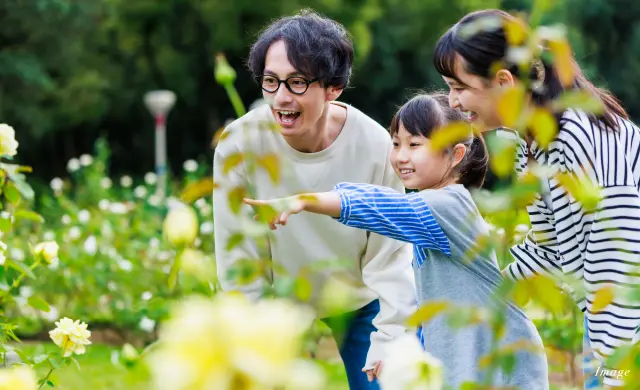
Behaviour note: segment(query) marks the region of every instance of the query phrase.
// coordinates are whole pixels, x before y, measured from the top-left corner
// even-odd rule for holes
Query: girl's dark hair
[[[421,136],[429,139],[433,131],[453,122],[467,122],[466,116],[460,111],[450,107],[447,94],[437,92],[429,94],[418,94],[403,105],[396,113],[392,119],[390,127],[391,136],[397,134],[401,124],[413,136]],[[483,137],[475,134],[467,140],[458,143],[464,144],[467,148],[464,159],[453,169],[458,176],[458,182],[468,188],[474,187],[479,188],[483,185],[488,168],[488,152]],[[451,148],[444,152],[449,154]],[[471,125],[468,132],[472,132]]]
[[[448,30],[439,40],[434,51],[434,66],[441,75],[455,80],[464,85],[457,76],[454,68],[459,54],[464,60],[462,65],[468,73],[485,78],[494,77],[495,64],[500,64],[500,69],[508,69],[514,76],[522,78],[518,65],[508,61],[506,53],[509,47],[504,28],[504,21],[516,21],[515,17],[501,10],[490,9],[473,12],[466,15],[455,25]],[[587,79],[577,62],[572,56],[572,65],[574,69],[574,80],[571,88],[582,90],[601,100],[605,108],[604,114],[598,116],[590,115],[589,119],[596,126],[598,121],[602,121],[608,128],[615,129],[616,125],[615,114],[628,120],[628,115],[616,97],[608,91],[597,87]],[[542,59],[545,77],[542,88],[531,90],[533,101],[540,106],[546,106],[560,95],[565,89],[560,81],[558,74],[553,65]],[[493,19],[501,22],[497,28],[485,28],[478,25],[475,32],[465,35],[464,30],[470,31],[473,24],[484,20],[489,21]],[[531,80],[538,80],[537,71],[533,66],[527,77]]]

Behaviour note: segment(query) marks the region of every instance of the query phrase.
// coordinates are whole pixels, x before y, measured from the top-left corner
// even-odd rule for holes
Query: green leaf
[[[238,186],[227,193],[230,208],[234,214],[239,214],[240,211],[243,204],[243,199],[247,196],[247,192],[245,188],[241,186]]]
[[[302,276],[295,279],[294,291],[296,296],[300,301],[304,302],[308,302],[311,298],[312,287],[310,282],[307,277]]]
[[[25,265],[24,263],[10,259],[7,259],[5,263],[6,264],[10,267],[26,275],[30,278],[35,279],[35,275],[30,268]]]
[[[8,232],[11,228],[12,227],[11,220],[10,218],[4,218],[0,217],[0,231],[4,232]]]
[[[10,203],[15,204],[19,203],[21,199],[20,193],[16,187],[14,183],[10,182],[5,186],[4,193],[4,194],[6,198]]]
[[[49,304],[44,300],[41,298],[34,296],[32,296],[28,298],[28,304],[32,307],[38,310],[40,310],[44,312],[49,312],[50,310]]]
[[[534,0],[531,13],[530,22],[532,26],[538,25],[542,19],[546,11],[550,9],[554,2],[553,0]]]
[[[30,357],[27,352],[23,351],[19,349],[15,349],[14,351],[20,358],[23,362],[25,362],[29,361]]]
[[[49,362],[54,369],[56,369],[60,368],[61,364],[61,362],[57,359],[52,357],[52,358],[49,359]]]
[[[7,175],[11,180],[14,184],[17,189],[24,198],[28,200],[32,200],[34,196],[34,192],[30,185],[26,181],[26,177],[20,172],[30,172],[32,168],[13,164],[0,163],[0,168],[6,171]]]
[[[33,360],[34,364],[39,364],[45,361],[49,358],[49,355],[47,354],[42,354],[34,357]]]
[[[81,367],[78,361],[73,356],[69,358],[71,359],[70,360],[75,364],[79,371],[81,370]]]
[[[169,274],[168,281],[168,286],[171,291],[174,289],[176,284],[181,265],[181,256],[176,256],[176,258],[173,264]]]
[[[230,251],[238,246],[243,243],[243,242],[245,238],[244,234],[240,233],[233,233],[229,238],[226,245],[226,251]]]
[[[22,219],[26,219],[34,221],[40,223],[44,223],[45,221],[43,217],[37,213],[30,210],[20,209],[16,211],[15,210],[14,216],[17,218]]]
[[[598,98],[590,93],[585,91],[567,91],[560,95],[561,96],[552,103],[552,110],[556,112],[561,112],[571,108],[577,109],[598,115],[603,113],[605,109],[603,102]]]
[[[508,374],[512,373],[514,368],[515,368],[516,360],[515,354],[511,353],[507,353],[509,354],[504,355],[499,358],[499,364],[501,368],[504,372]]]

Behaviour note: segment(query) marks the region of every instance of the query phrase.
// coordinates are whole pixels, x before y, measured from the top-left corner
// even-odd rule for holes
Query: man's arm
[[[223,172],[223,165],[226,157],[217,147],[214,156],[214,182],[219,186],[214,190],[213,197],[214,221],[215,249],[217,273],[220,284],[224,291],[238,290],[243,293],[250,299],[257,299],[263,294],[264,280],[261,272],[255,271],[260,275],[255,280],[247,284],[239,284],[229,275],[229,271],[242,260],[258,261],[260,257],[256,243],[247,236],[243,241],[229,250],[227,246],[231,237],[236,233],[242,233],[241,220],[249,218],[250,207],[240,203],[240,209],[237,214],[233,211],[229,201],[229,193],[238,188],[244,188],[246,178],[241,168],[236,167],[227,173]]]

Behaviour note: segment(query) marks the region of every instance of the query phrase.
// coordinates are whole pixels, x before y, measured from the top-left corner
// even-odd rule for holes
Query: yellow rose
[[[14,156],[17,154],[17,150],[19,143],[15,139],[15,133],[14,129],[10,126],[6,124],[0,124],[0,155],[10,156]]]
[[[201,298],[186,298],[172,313],[171,319],[162,325],[158,346],[150,353],[150,366],[157,390],[197,390],[212,389],[229,390],[241,383],[244,389],[276,388],[290,384],[294,369],[299,369],[297,358],[300,352],[302,334],[308,329],[314,317],[310,311],[305,310],[291,302],[283,300],[267,300],[254,303],[235,293],[221,293],[212,300]]]
[[[180,390],[231,389],[233,384],[233,373],[230,363],[230,355],[231,347],[226,333],[220,330],[224,327],[225,319],[218,315],[214,309],[215,304],[208,299],[191,297],[184,300],[172,311],[172,318],[160,327],[159,342],[150,353],[148,360],[156,390]]]
[[[34,249],[34,254],[37,256],[41,256],[46,262],[51,263],[52,260],[58,256],[59,246],[55,241],[48,241],[37,244]]]
[[[84,354],[86,350],[85,346],[92,343],[88,340],[92,333],[87,328],[87,324],[78,320],[74,321],[66,317],[55,323],[57,328],[49,332],[51,338],[55,344],[62,348],[63,356],[67,357],[73,354]]]
[[[216,273],[215,268],[214,260],[206,255],[201,251],[189,248],[186,248],[180,255],[180,270],[185,274],[191,275],[202,281],[208,281],[215,278]]]
[[[295,362],[301,350],[303,333],[312,325],[314,317],[313,312],[286,300],[262,300],[256,303],[243,303],[227,304],[224,309],[219,312],[229,325],[229,337],[234,346],[233,357],[235,367],[245,374],[251,376],[254,380],[268,388],[280,386],[288,381],[295,366]]]
[[[6,368],[0,369],[0,390],[33,390],[37,389],[37,380],[35,372],[28,366],[21,366],[23,365],[10,368]]]
[[[190,206],[179,206],[170,210],[164,221],[163,227],[164,233],[168,240],[175,246],[184,246],[192,244],[197,236],[199,227],[197,214],[195,212]]]

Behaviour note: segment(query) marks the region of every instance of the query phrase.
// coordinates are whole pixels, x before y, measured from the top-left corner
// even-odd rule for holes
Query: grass
[[[112,354],[121,350],[117,347],[101,344],[92,344],[87,350],[86,354],[77,357],[81,369],[73,364],[54,371],[50,378],[55,385],[54,389],[65,390],[110,390],[114,389],[125,390],[152,390],[150,375],[145,365],[140,363],[130,368],[126,367],[119,363],[112,363]],[[326,388],[333,390],[348,390],[345,371],[341,361],[337,359],[327,359],[318,361],[327,374],[329,381]],[[22,347],[26,352],[38,354],[45,352],[55,351],[59,348],[50,342],[42,344],[27,344]],[[551,390],[560,390],[579,389],[576,387],[551,384]],[[38,372],[39,378],[45,377],[48,367],[39,367]],[[47,389],[46,384],[42,389]]]
[[[54,371],[50,379],[55,385],[54,389],[63,390],[148,390],[152,389],[149,372],[144,364],[138,364],[131,368],[126,367],[119,363],[115,364],[111,362],[112,353],[119,351],[119,348],[102,344],[91,344],[87,350],[86,354],[76,357],[80,365],[80,370],[76,365],[72,364]],[[334,362],[320,361],[329,378],[328,389],[337,390],[348,390],[344,369],[340,361]],[[22,347],[28,353],[34,352],[37,354],[45,352],[55,351],[59,348],[50,342],[43,344],[27,344]],[[37,377],[42,378],[47,374],[47,367],[39,367]],[[45,385],[42,389],[50,388]]]

